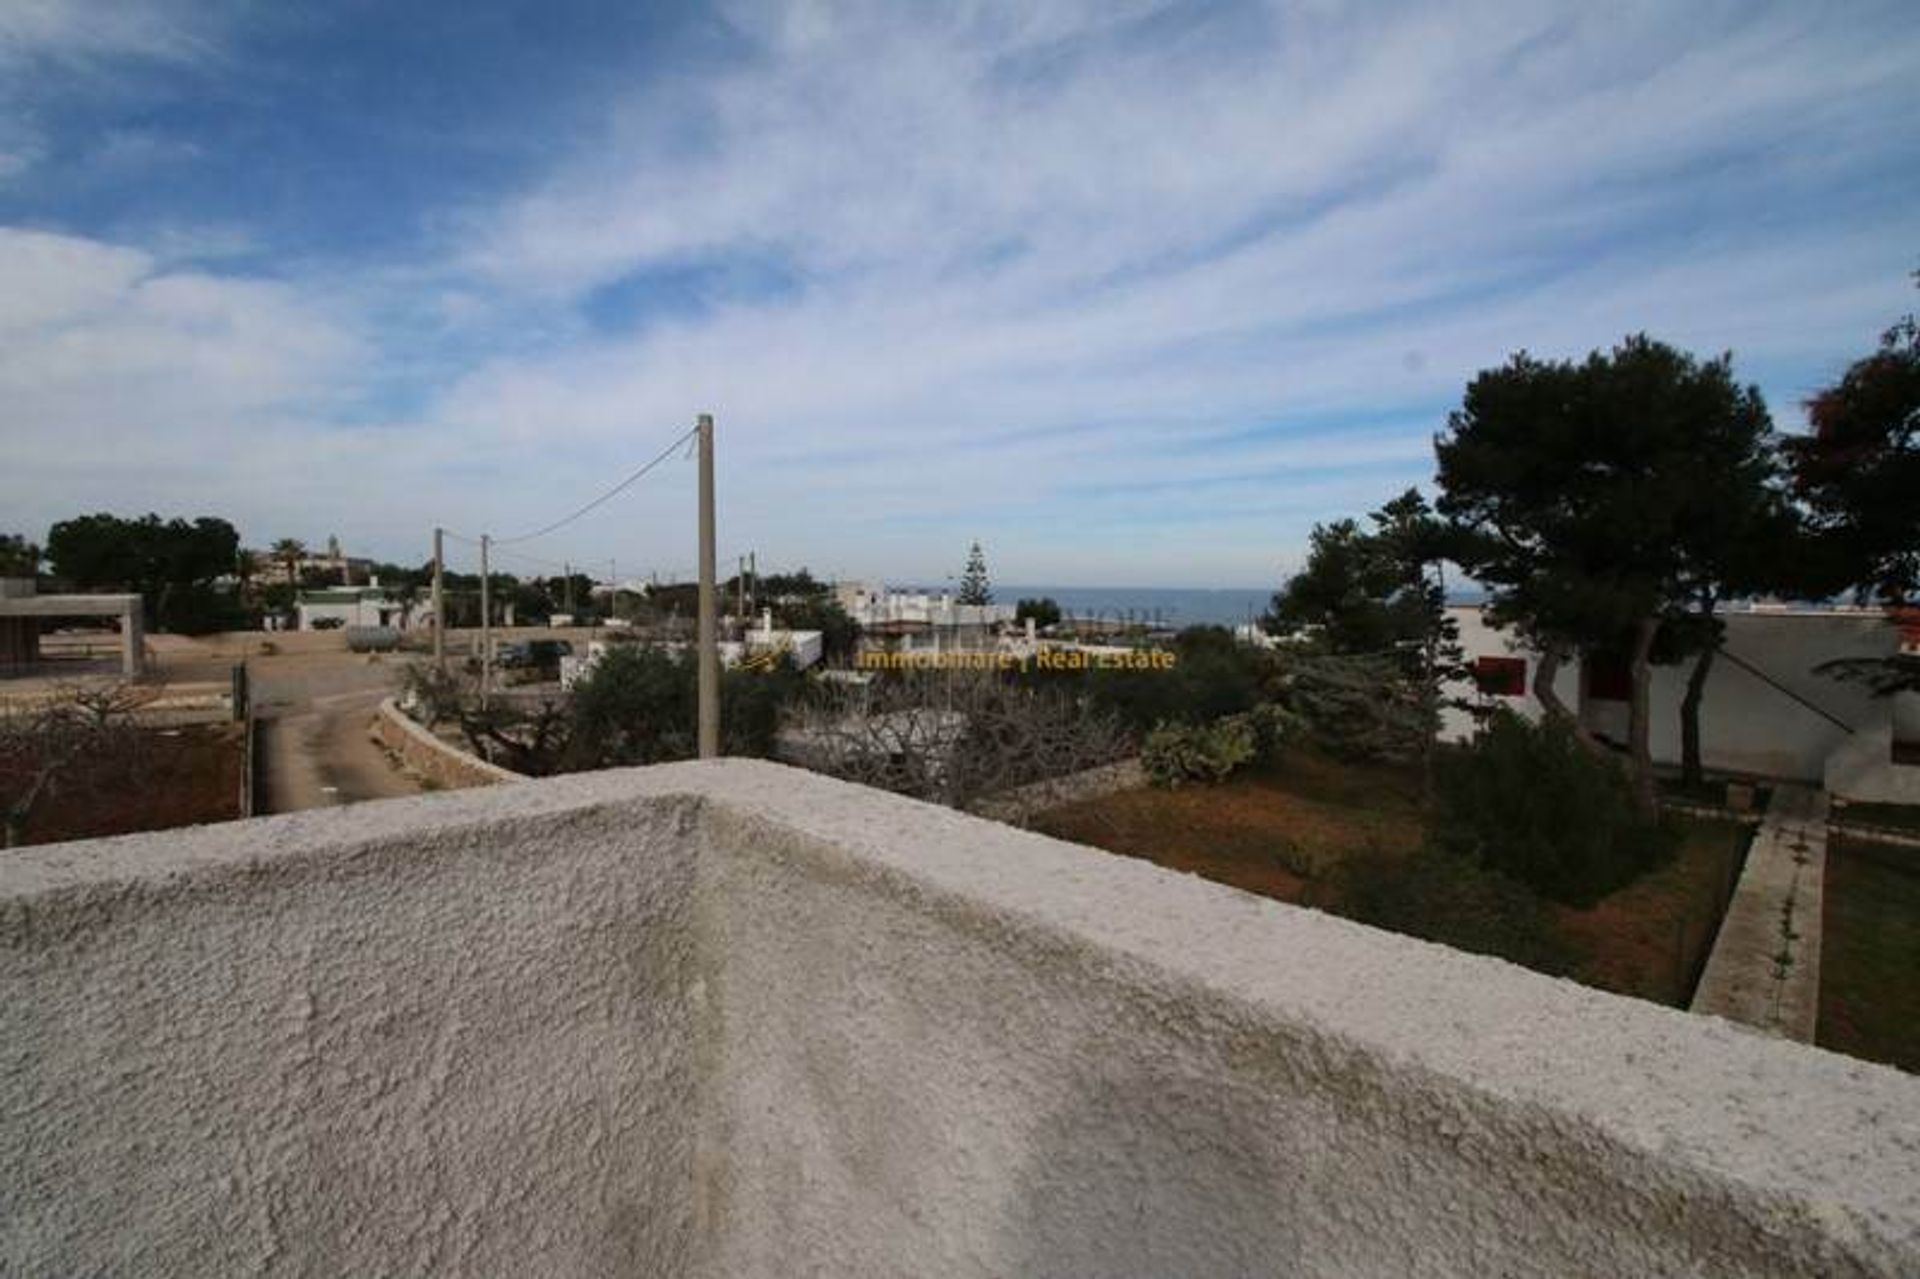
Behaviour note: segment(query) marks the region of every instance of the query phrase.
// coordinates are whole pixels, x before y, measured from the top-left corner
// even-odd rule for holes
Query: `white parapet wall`
[[[1629,1001],[1033,834],[762,762],[720,761],[563,778],[10,854],[0,874],[0,1271],[11,1273],[429,1273],[606,1275],[1909,1274],[1920,1272],[1920,1080],[1706,1019]]]

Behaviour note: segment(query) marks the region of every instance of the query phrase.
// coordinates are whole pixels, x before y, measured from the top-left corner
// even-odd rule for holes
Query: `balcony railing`
[[[1242,894],[1147,865],[769,764],[729,761],[591,775],[8,854],[0,874],[0,1271],[23,1274],[1142,1275],[1920,1273],[1920,1079]]]

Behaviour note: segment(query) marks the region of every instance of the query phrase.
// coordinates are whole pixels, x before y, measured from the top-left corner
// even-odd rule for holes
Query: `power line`
[[[697,427],[680,434],[660,453],[604,493],[562,518],[535,530],[512,537],[492,539],[492,546],[498,547],[532,540],[549,534],[585,515],[628,488],[651,470],[667,460],[689,439],[697,435]]]
[[[500,550],[497,544],[493,544],[494,552],[520,561],[566,572],[571,566],[565,563],[521,552]]]

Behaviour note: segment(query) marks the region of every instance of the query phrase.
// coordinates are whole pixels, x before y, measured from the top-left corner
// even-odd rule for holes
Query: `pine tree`
[[[981,546],[976,540],[971,547],[958,589],[958,603],[965,605],[987,605],[993,603],[986,564]]]

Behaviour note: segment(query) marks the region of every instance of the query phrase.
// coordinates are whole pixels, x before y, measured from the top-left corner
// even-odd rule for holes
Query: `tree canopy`
[[[1051,597],[1022,598],[1017,601],[1014,619],[1017,624],[1023,624],[1031,617],[1036,627],[1043,629],[1060,624],[1063,615],[1059,604]]]
[[[1852,364],[1835,384],[1822,390],[1806,403],[1812,433],[1785,442],[1796,493],[1806,504],[1829,551],[1828,561],[1839,566],[1833,574],[1833,589],[1852,588],[1860,598],[1877,597],[1889,603],[1911,602],[1920,592],[1920,326],[1911,315],[1885,333],[1878,350]]]
[[[40,548],[19,534],[0,534],[0,577],[32,577],[37,575],[42,555]]]
[[[1539,360],[1523,352],[1474,378],[1437,445],[1441,511],[1456,525],[1455,557],[1491,591],[1494,617],[1526,634],[1544,653],[1535,688],[1548,709],[1571,723],[1573,716],[1552,692],[1552,675],[1568,652],[1625,651],[1633,674],[1628,743],[1634,765],[1636,799],[1650,810],[1654,797],[1647,723],[1649,668],[1661,620],[1687,611],[1703,589],[1717,598],[1733,585],[1757,585],[1745,541],[1775,516],[1767,491],[1775,467],[1770,418],[1758,390],[1734,381],[1730,355],[1705,362],[1641,334],[1579,363]]]
[[[1443,557],[1445,528],[1417,490],[1410,488],[1370,516],[1371,532],[1351,518],[1314,526],[1306,565],[1275,594],[1262,623],[1271,634],[1292,635],[1311,630],[1329,652],[1345,655],[1380,653],[1423,646],[1436,626],[1442,603],[1428,567]]]
[[[125,590],[142,594],[148,622],[159,629],[202,631],[230,622],[235,603],[215,597],[214,580],[237,573],[239,534],[227,520],[213,517],[163,520],[155,513],[129,520],[101,512],[56,523],[49,531],[46,552],[54,573],[80,591]]]

